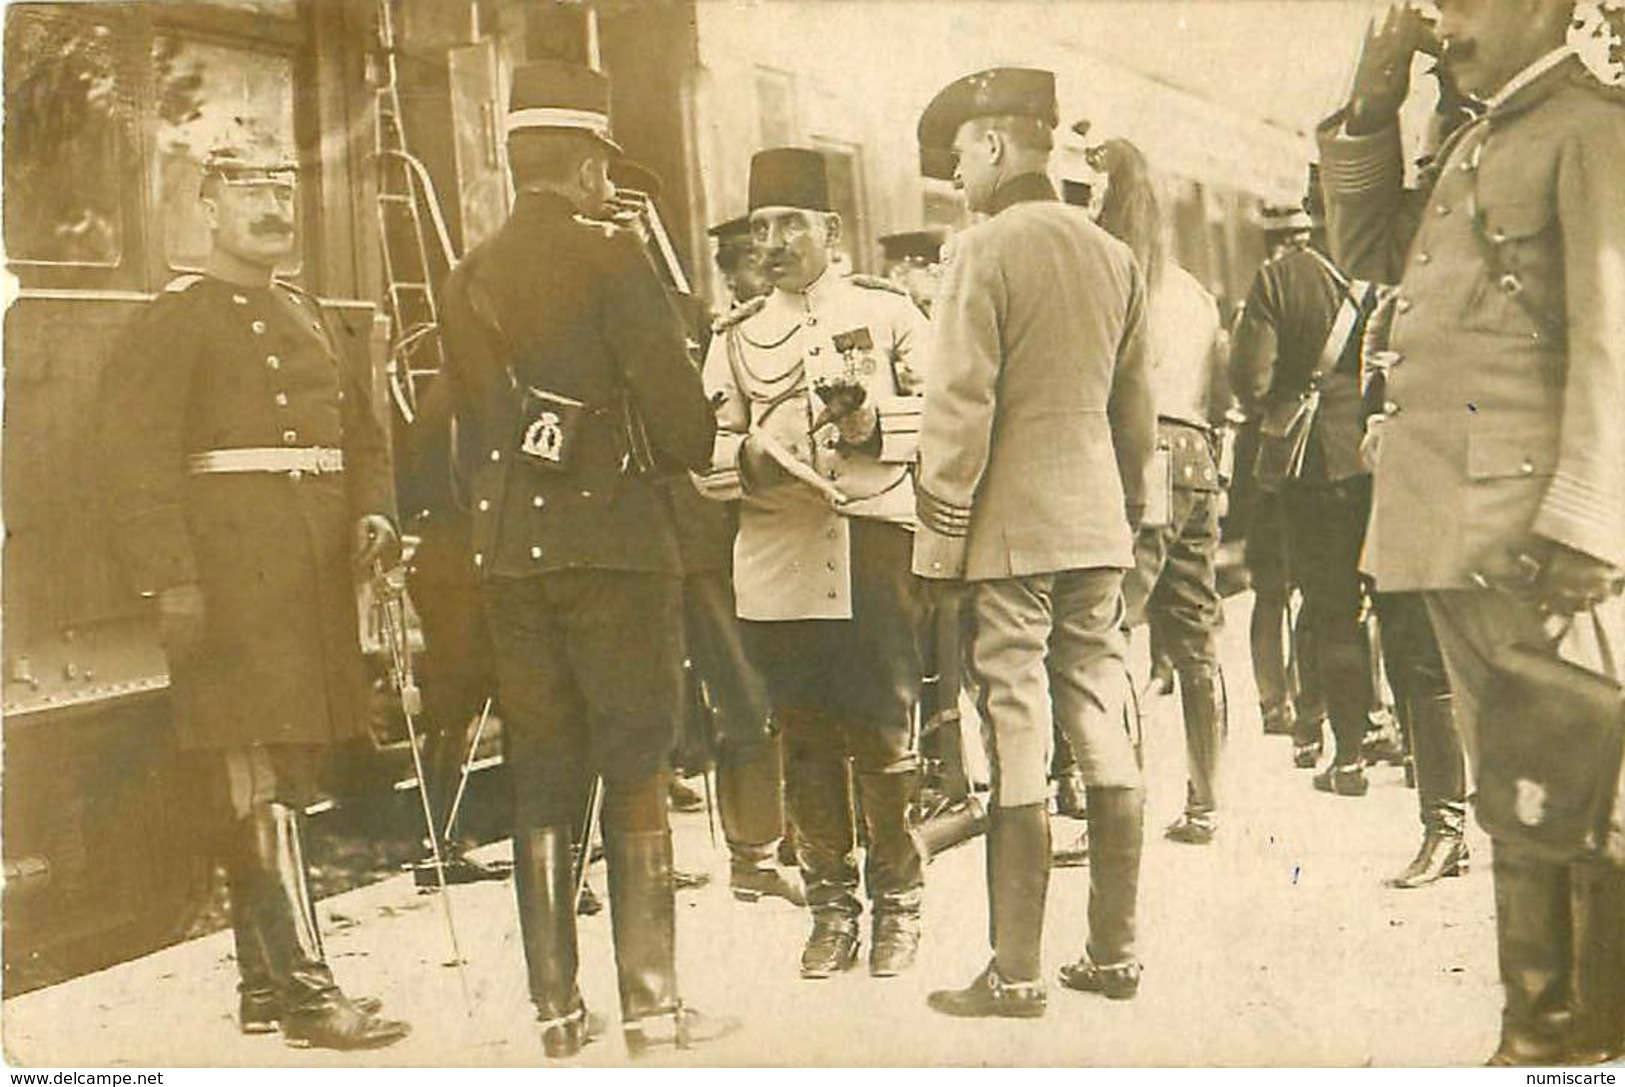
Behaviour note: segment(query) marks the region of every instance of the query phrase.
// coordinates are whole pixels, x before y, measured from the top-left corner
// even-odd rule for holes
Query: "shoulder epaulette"
[[[611,222],[591,218],[577,214],[572,217],[577,224],[599,230],[605,238],[612,238],[622,229]]]
[[[855,273],[847,277],[848,281],[857,286],[870,289],[884,290],[909,298],[909,293],[906,288],[886,278],[859,273]]]
[[[174,278],[165,285],[164,291],[168,293],[180,293],[188,290],[204,280],[204,276],[200,274],[184,274]]]
[[[768,296],[763,295],[738,305],[717,320],[713,327],[714,334],[719,334],[725,332],[761,311],[766,304]]]

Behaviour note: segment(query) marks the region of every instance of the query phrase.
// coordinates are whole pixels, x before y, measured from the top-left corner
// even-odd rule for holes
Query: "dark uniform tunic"
[[[254,289],[204,277],[158,297],[126,337],[102,378],[103,481],[112,531],[135,590],[148,594],[194,581],[202,586],[207,616],[206,640],[196,657],[170,660],[178,736],[184,746],[218,748],[257,744],[320,744],[365,734],[367,702],[351,555],[354,521],[363,514],[392,514],[391,476],[384,430],[372,413],[363,371],[338,350],[313,299],[285,286]],[[312,447],[343,450],[344,471],[190,474],[188,456],[216,450]]]
[[[688,359],[679,318],[636,236],[576,217],[570,203],[553,195],[523,193],[503,230],[468,255],[443,290],[443,327],[454,384],[480,450],[472,476],[474,558],[481,576],[522,823],[545,825],[575,819],[583,769],[601,772],[611,781],[637,781],[662,767],[669,753],[682,700],[681,561],[668,498],[644,471],[629,436],[628,409],[641,421],[653,459],[668,470],[708,464],[715,424],[698,375]],[[557,466],[520,453],[525,430],[521,390],[532,389],[582,403],[563,445],[574,447]],[[546,810],[524,811],[534,801]]]

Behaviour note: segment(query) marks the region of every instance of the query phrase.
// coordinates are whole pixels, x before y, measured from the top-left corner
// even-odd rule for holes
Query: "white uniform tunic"
[[[752,428],[768,434],[848,498],[838,509],[807,483],[790,479],[743,491],[734,559],[734,583],[740,618],[754,620],[849,619],[852,613],[848,518],[860,517],[914,528],[915,500],[911,469],[916,454],[918,397],[925,368],[926,319],[909,298],[889,282],[827,273],[802,293],[778,291],[736,313],[712,340],[705,368],[705,390],[717,406],[718,432],[712,475],[701,490],[715,497],[734,497],[722,483],[737,471],[740,448]],[[812,429],[824,405],[813,386],[832,379],[863,384],[867,403],[881,410],[881,448],[844,448],[832,423]]]

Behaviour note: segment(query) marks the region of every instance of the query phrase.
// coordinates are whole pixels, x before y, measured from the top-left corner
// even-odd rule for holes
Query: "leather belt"
[[[317,475],[340,473],[344,471],[343,450],[323,447],[295,448],[265,447],[250,447],[215,450],[188,455],[188,467],[191,474],[244,473],[285,473],[296,479],[306,474]]]

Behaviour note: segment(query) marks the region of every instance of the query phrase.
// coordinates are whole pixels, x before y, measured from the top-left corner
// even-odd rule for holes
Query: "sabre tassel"
[[[444,860],[428,795],[415,718],[421,711],[421,693],[416,683],[406,629],[403,599],[404,588],[390,583],[381,562],[375,560],[373,570],[374,584],[383,638],[389,650],[390,678],[398,693],[407,728],[419,798],[430,842],[432,860],[440,892],[439,896],[457,971],[466,1015],[473,1018],[473,1007],[450,897],[446,892]]]

